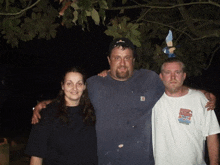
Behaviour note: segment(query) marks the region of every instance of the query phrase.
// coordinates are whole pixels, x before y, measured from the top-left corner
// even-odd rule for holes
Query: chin
[[[129,73],[127,72],[123,72],[125,73],[117,73],[116,76],[120,79],[125,79],[129,77]]]

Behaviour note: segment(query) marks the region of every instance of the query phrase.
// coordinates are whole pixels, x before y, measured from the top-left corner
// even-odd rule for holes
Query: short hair
[[[109,47],[108,56],[110,57],[112,50],[116,47],[123,47],[121,48],[126,49],[128,48],[132,50],[133,52],[133,56],[135,59],[137,55],[136,53],[136,49],[133,43],[127,38],[118,38],[114,39],[110,44]]]
[[[186,69],[185,65],[179,58],[175,57],[171,58],[169,58],[165,60],[161,66],[161,68],[160,72],[162,72],[164,65],[164,64],[169,63],[177,62],[181,63],[183,72],[186,73]]]

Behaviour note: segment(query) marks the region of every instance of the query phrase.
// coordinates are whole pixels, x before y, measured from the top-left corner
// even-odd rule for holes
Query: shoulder
[[[186,96],[186,100],[190,101],[191,103],[198,106],[202,106],[202,108],[205,108],[206,103],[207,105],[208,100],[202,92],[198,90],[190,89],[189,90],[189,91],[187,95]]]
[[[142,74],[154,76],[158,76],[159,75],[155,72],[151,70],[145,69],[139,69],[141,70],[136,70],[137,74]]]
[[[155,72],[150,70],[144,69],[139,69],[141,70],[136,70],[135,75],[134,77],[139,80],[140,80],[146,84],[146,85],[151,86],[157,86],[163,89],[164,89],[164,86],[160,78],[159,79],[159,75]]]
[[[135,77],[148,81],[153,81],[151,80],[157,81],[161,81],[157,73],[153,71],[145,69],[141,69],[139,70],[135,70],[134,74],[134,78]]]
[[[193,97],[199,98],[207,100],[205,96],[201,91],[193,89],[189,89],[189,95]]]
[[[96,75],[94,76],[93,76],[87,79],[87,83],[92,82],[97,80],[98,76]]]
[[[59,103],[55,101],[53,102],[49,104],[48,104],[46,108],[41,110],[40,115],[41,113],[42,118],[49,118],[54,117],[56,113],[58,110]]]
[[[89,91],[92,91],[90,90],[95,89],[106,86],[108,84],[110,84],[114,82],[112,78],[111,78],[109,74],[105,77],[101,77],[96,75],[91,77],[88,79],[87,80],[87,86]]]
[[[87,79],[87,84],[90,85],[96,84],[99,83],[107,78],[107,76],[105,77],[101,77],[96,75],[94,76],[93,76]]]

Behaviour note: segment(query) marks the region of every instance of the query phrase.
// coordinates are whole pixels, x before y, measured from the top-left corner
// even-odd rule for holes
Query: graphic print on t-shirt
[[[192,113],[192,111],[188,109],[185,109],[181,108],[180,110],[178,119],[179,123],[185,124],[188,125],[191,123]]]

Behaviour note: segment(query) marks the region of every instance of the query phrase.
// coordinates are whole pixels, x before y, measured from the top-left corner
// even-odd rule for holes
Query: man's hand
[[[33,112],[31,124],[35,124],[39,122],[39,119],[41,119],[40,111],[44,108],[46,108],[47,104],[49,104],[53,101],[49,100],[46,100],[48,101],[43,101],[38,103],[33,109]]]
[[[101,72],[97,75],[101,77],[105,77],[109,74],[107,73],[111,71],[109,70],[105,70]]]
[[[199,90],[202,92],[203,92],[206,97],[209,101],[209,103],[208,101],[205,107],[209,109],[206,110],[214,110],[216,105],[216,96],[213,94],[204,90]]]

